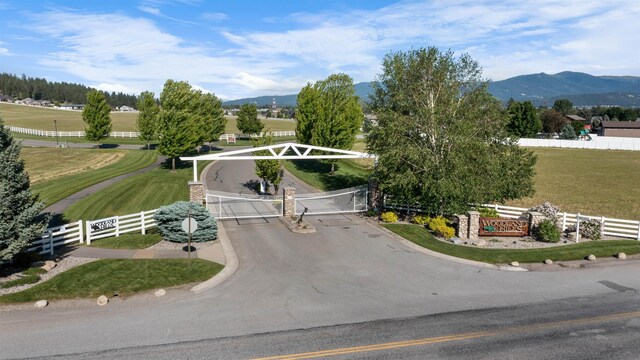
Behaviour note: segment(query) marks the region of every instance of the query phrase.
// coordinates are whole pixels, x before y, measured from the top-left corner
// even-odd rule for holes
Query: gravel
[[[187,246],[187,243],[179,243],[173,242],[162,240],[161,241],[145,249],[162,250],[178,250],[182,249]],[[192,242],[191,245],[193,247],[197,250],[205,248],[213,245],[219,241],[217,240],[213,241],[199,242]]]

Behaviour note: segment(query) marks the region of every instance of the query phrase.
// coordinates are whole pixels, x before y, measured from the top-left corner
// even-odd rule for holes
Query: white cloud
[[[223,13],[217,12],[205,12],[207,13],[203,13],[200,17],[205,20],[210,21],[217,22],[225,20],[228,18],[228,15]]]
[[[9,54],[9,50],[6,48],[4,48],[0,47],[0,55],[7,55]]]
[[[137,8],[141,11],[157,16],[161,16],[163,15],[160,9],[148,6],[140,6]]]
[[[99,90],[109,92],[109,93],[114,92],[118,93],[120,92],[128,94],[138,94],[143,91],[139,89],[133,89],[127,86],[120,84],[101,83],[97,85],[93,85],[91,86]]]

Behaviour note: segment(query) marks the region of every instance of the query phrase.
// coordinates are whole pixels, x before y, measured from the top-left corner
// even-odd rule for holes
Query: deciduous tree
[[[257,108],[255,104],[243,104],[240,108],[237,119],[237,126],[240,131],[244,134],[258,134],[263,131],[264,125],[258,118]]]
[[[256,169],[256,175],[267,183],[266,190],[269,191],[269,184],[274,184],[274,191],[277,195],[279,189],[279,185],[284,177],[284,170],[280,161],[273,159],[259,159],[255,161]],[[265,136],[265,137],[254,140],[254,147],[258,147],[272,145],[273,141],[271,136]],[[260,156],[272,154],[267,150],[262,150],[260,151],[255,151],[254,155]]]
[[[559,99],[554,102],[552,109],[562,114],[563,115],[573,114],[574,112],[573,104],[570,100],[566,99]]]
[[[0,231],[0,264],[11,261],[15,255],[29,247],[30,242],[41,236],[46,227],[47,218],[39,215],[45,204],[38,201],[31,193],[29,177],[24,167],[24,162],[20,157],[21,145],[16,142],[0,117]]]
[[[155,98],[154,92],[142,92],[138,99],[137,107],[139,111],[137,118],[137,127],[139,134],[139,139],[147,142],[147,149],[150,149],[150,141],[155,140],[158,132],[158,115],[160,110]]]
[[[388,54],[384,59],[381,73],[373,86],[372,109],[379,122],[367,136],[368,151],[378,155],[378,162],[373,174],[383,192],[396,201],[420,207],[433,214],[448,214],[461,213],[469,209],[470,204],[497,202],[518,198],[532,194],[535,157],[531,151],[518,146],[506,131],[507,117],[499,102],[488,93],[486,83],[482,80],[480,66],[467,55],[456,57],[450,51],[442,52],[432,47]]]
[[[533,104],[529,101],[519,102],[513,101],[510,102],[507,110],[509,115],[509,120],[507,124],[507,128],[510,133],[518,137],[531,138],[535,137],[542,129],[542,123]]]
[[[82,114],[83,121],[86,123],[85,130],[85,138],[90,141],[94,141],[99,148],[99,140],[109,137],[112,127],[110,115],[111,109],[102,93],[96,90],[92,90],[87,93],[87,103],[84,108]]]
[[[556,133],[560,132],[561,128],[565,125],[567,121],[561,113],[555,110],[547,109],[542,111],[540,117],[542,121],[543,128],[543,132],[548,134],[552,133]]]

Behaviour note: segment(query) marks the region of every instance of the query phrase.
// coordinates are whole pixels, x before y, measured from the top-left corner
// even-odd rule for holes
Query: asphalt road
[[[313,234],[293,234],[277,219],[225,221],[224,225],[239,257],[240,267],[234,275],[219,286],[197,295],[182,289],[170,290],[166,297],[156,298],[148,294],[125,299],[114,299],[107,307],[96,307],[93,302],[54,303],[44,310],[0,311],[0,358],[69,354],[68,358],[247,358],[285,355],[344,348],[337,358],[475,358],[536,359],[561,357],[572,358],[615,358],[633,358],[638,349],[638,296],[640,264],[633,261],[594,266],[578,270],[523,272],[499,271],[451,262],[412,251],[387,233],[356,216],[332,215],[306,218],[319,230]],[[209,184],[222,191],[239,192],[251,175],[250,163],[220,162],[211,167]],[[378,345],[382,350],[357,352],[351,348],[418,339],[412,346]],[[575,319],[592,319],[551,326],[542,324]],[[626,317],[592,318],[600,316],[629,312]],[[482,336],[470,338],[468,334],[482,332]]]

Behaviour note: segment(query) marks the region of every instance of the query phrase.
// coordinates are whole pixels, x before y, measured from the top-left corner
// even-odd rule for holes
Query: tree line
[[[37,78],[28,77],[24,74],[20,77],[13,74],[0,73],[0,94],[10,96],[16,99],[21,99],[30,98],[34,100],[47,100],[56,103],[69,103],[86,104],[88,91],[96,89],[79,84],[63,82],[50,82],[43,78]],[[101,91],[108,105],[113,108],[125,105],[132,107],[136,107],[137,96],[120,92],[110,92]]]

